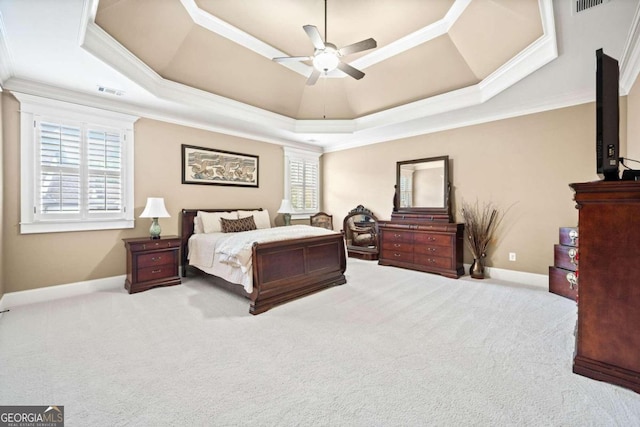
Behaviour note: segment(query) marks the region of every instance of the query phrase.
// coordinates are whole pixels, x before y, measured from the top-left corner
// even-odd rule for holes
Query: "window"
[[[133,208],[133,127],[136,117],[23,94],[16,94],[21,106],[21,234],[33,233],[128,228],[134,227]]]
[[[307,151],[285,147],[285,198],[289,199],[294,210],[293,216],[305,217],[318,212],[319,208],[320,179],[319,174],[319,158],[321,153]]]
[[[401,169],[400,182],[400,207],[411,207],[413,198],[412,194],[413,186],[413,171],[409,170]]]

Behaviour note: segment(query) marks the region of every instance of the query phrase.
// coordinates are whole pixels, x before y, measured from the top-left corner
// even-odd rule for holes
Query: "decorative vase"
[[[481,258],[475,258],[470,268],[469,273],[471,277],[471,278],[480,279],[484,279],[484,266],[483,257],[479,257]]]

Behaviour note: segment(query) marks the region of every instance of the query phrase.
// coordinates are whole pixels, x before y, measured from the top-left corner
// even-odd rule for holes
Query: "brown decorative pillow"
[[[224,233],[237,232],[253,230],[257,229],[253,216],[247,217],[235,220],[220,218],[222,231]]]

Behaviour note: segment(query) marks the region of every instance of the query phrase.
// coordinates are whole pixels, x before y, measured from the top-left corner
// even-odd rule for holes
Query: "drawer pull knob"
[[[574,245],[576,244],[576,241],[579,235],[577,230],[572,229],[569,233],[569,237],[571,241],[571,244]]]
[[[154,261],[158,261],[162,259],[162,256],[156,256],[158,257],[154,257],[150,258],[152,259],[152,261],[156,262]]]
[[[400,257],[402,255],[398,253],[394,253],[395,258],[396,257]]]
[[[436,252],[437,250],[438,249],[429,247],[428,250],[428,251],[432,252]]]
[[[396,243],[395,245],[394,243],[394,247],[398,248],[402,246],[401,245]]]
[[[578,279],[577,275],[573,272],[569,272],[571,273],[567,273],[566,278],[569,283],[570,290],[571,289],[575,289],[576,286],[577,288],[578,283]]]
[[[578,251],[574,248],[570,248],[567,253],[570,259],[570,262],[575,265],[577,265],[578,257]]]
[[[394,234],[394,237],[399,238],[397,237],[401,237],[401,235],[399,234]]]
[[[156,270],[152,270],[151,273],[154,274],[159,273],[163,270],[162,269],[158,269]]]
[[[431,241],[435,241],[436,239],[435,237],[429,236],[428,235],[427,240]]]

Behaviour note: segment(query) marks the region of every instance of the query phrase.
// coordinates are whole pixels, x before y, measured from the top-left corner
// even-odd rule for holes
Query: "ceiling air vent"
[[[124,91],[111,88],[109,88],[102,86],[98,86],[98,91],[102,93],[106,93],[112,95],[120,96],[124,95]]]
[[[604,4],[609,2],[611,0],[574,0],[574,6],[573,13],[579,13],[600,5]]]

